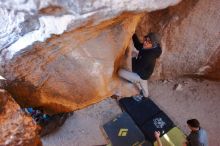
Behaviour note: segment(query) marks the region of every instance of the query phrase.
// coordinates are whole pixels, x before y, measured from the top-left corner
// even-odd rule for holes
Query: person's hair
[[[199,128],[200,126],[200,124],[198,120],[196,119],[189,119],[188,121],[187,119],[187,124],[192,127],[195,128]]]
[[[149,38],[152,43],[153,41],[153,33],[150,32],[150,33],[144,36],[144,40],[147,40]]]

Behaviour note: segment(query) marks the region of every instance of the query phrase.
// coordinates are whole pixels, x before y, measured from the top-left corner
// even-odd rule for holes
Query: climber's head
[[[147,35],[147,36],[144,37],[143,48],[146,49],[152,48],[153,46],[151,38]]]
[[[145,36],[144,35],[144,39],[143,48],[147,49],[158,46],[160,41],[159,37],[160,36],[154,33],[151,32],[149,33]]]

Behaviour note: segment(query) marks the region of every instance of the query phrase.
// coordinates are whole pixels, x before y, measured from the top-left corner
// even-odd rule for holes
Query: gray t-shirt
[[[188,146],[208,146],[208,139],[206,131],[202,128],[201,128],[197,131],[192,131],[188,137],[187,138],[188,142]]]

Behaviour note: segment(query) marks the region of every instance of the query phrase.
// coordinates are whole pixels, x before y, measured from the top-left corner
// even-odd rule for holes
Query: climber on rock
[[[154,33],[149,33],[148,35],[144,36],[144,40],[143,44],[141,43],[140,42],[136,34],[135,33],[132,37],[134,45],[135,48],[139,51],[138,54],[136,52],[132,52],[132,72],[129,71],[121,68],[118,73],[120,77],[125,79],[135,84],[139,89],[145,98],[149,96],[147,81],[150,77],[153,72],[157,58],[161,55],[162,51],[157,38]]]

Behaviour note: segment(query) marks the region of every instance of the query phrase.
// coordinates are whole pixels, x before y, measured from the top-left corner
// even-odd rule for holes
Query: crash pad
[[[156,140],[154,136],[154,132],[156,131],[160,131],[161,135],[161,136],[165,134],[174,127],[174,123],[171,120],[165,113],[161,111],[160,113],[155,115],[155,116],[152,117],[152,119],[144,123],[145,124],[141,127],[140,128],[145,136],[146,139],[153,143]]]
[[[160,138],[163,146],[182,146],[185,141],[186,137],[185,135],[179,128],[175,127],[174,127]],[[158,143],[154,142],[154,146],[157,146],[157,144]]]
[[[136,124],[140,127],[147,121],[151,120],[153,116],[161,112],[160,108],[150,99],[148,98],[143,98],[142,100],[138,101],[135,100],[131,97],[127,97],[119,100],[119,103],[122,108],[123,109],[129,114]]]
[[[117,117],[105,124],[104,125],[103,127],[106,134],[109,139],[112,146],[150,146],[145,144],[145,138],[141,131],[139,129],[128,114],[125,112],[123,112],[123,113],[117,116]]]

